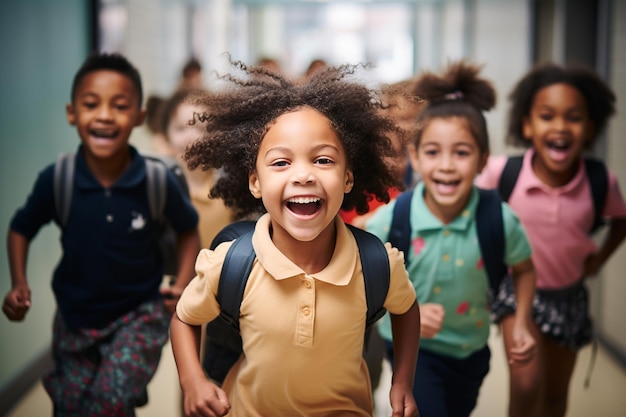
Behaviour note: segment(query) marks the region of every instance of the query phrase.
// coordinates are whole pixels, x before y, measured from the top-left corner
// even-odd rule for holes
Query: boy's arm
[[[536,352],[536,340],[532,335],[530,327],[533,325],[532,308],[535,291],[536,276],[534,266],[530,258],[511,267],[516,299],[516,310],[514,318],[513,341],[513,346],[509,353],[509,363],[525,363],[532,359]]]
[[[393,416],[418,416],[418,412],[413,395],[413,385],[419,347],[420,333],[420,314],[417,300],[406,313],[399,315],[390,314],[392,326],[394,355],[394,365],[391,390],[390,395],[390,399],[393,412]]]
[[[9,230],[7,238],[8,259],[9,263],[12,287],[5,297],[2,309],[5,315],[12,321],[19,321],[23,320],[31,304],[31,296],[29,287],[26,276],[26,267],[28,252],[30,241],[24,236],[12,230]]]
[[[224,391],[212,382],[206,378],[199,359],[199,351],[201,336],[201,327],[188,325],[180,320],[177,314],[173,314],[170,326],[170,335],[172,348],[178,372],[180,384],[183,392],[183,404],[185,415],[213,415],[224,416],[230,409],[230,404]]]
[[[175,283],[170,287],[161,288],[161,292],[165,298],[165,304],[169,311],[173,313],[177,302],[184,289],[190,281],[195,276],[195,264],[196,258],[200,250],[200,243],[199,234],[196,228],[190,231],[178,235],[178,241],[179,265]]]
[[[610,221],[608,233],[599,251],[588,258],[585,265],[585,276],[591,276],[596,275],[605,263],[613,253],[620,245],[626,236],[626,218],[615,218]]]

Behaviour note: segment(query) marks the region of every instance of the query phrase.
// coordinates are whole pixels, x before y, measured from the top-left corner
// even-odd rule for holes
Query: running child
[[[585,278],[595,276],[626,236],[626,209],[616,177],[608,170],[608,187],[601,214],[609,225],[605,241],[598,247],[590,235],[595,216],[590,184],[584,162],[584,151],[590,148],[603,131],[614,112],[615,95],[594,72],[583,68],[544,64],[535,67],[520,80],[510,95],[512,105],[509,118],[508,138],[512,145],[527,147],[516,184],[508,200],[526,228],[533,250],[532,259],[536,269],[537,289],[532,312],[538,333],[539,355],[525,367],[511,367],[509,416],[561,417],[566,414],[569,385],[579,350],[593,340]],[[504,330],[511,326],[516,307],[511,282],[506,282],[493,307],[496,318]],[[491,157],[484,173],[476,180],[479,186],[497,189],[507,157]],[[504,331],[504,342],[507,347],[511,346],[510,332]]]
[[[147,402],[146,388],[158,365],[162,348],[168,338],[168,324],[182,290],[193,276],[193,264],[198,251],[197,214],[171,174],[167,175],[167,199],[163,213],[178,234],[181,260],[176,285],[160,289],[163,276],[163,263],[158,242],[161,220],[151,217],[146,184],[146,160],[128,143],[132,130],[143,122],[141,78],[137,70],[122,55],[96,54],[87,58],[74,77],[70,102],[66,107],[67,121],[76,128],[81,142],[75,156],[75,169],[70,213],[64,222],[55,204],[54,163],[41,171],[25,204],[12,218],[7,236],[12,288],[4,299],[3,312],[12,321],[22,321],[31,306],[31,295],[26,274],[28,247],[42,226],[53,220],[62,228],[61,241],[63,255],[53,275],[52,285],[58,308],[54,323],[52,351],[55,363],[54,369],[43,378],[44,385],[53,402],[55,416],[95,415],[100,416],[135,416],[134,408]]]
[[[417,119],[418,131],[409,148],[411,165],[421,178],[410,198],[410,247],[405,255],[408,259],[407,269],[421,307],[421,342],[413,392],[422,417],[467,417],[475,407],[482,382],[489,369],[490,351],[487,344],[490,324],[489,297],[489,283],[484,260],[491,253],[481,253],[478,237],[476,216],[480,195],[473,182],[486,163],[489,153],[488,131],[483,113],[495,105],[495,91],[489,82],[478,77],[479,67],[462,61],[453,64],[441,74],[425,73],[419,78],[417,87],[427,102]],[[523,228],[510,208],[498,199],[495,204],[501,204],[505,252],[500,262],[510,266],[520,307],[512,329],[512,337],[515,342],[510,348],[511,358],[519,364],[530,360],[535,352],[535,341],[530,331],[531,321],[530,313],[534,284],[534,271],[530,258],[531,250]],[[366,229],[388,242],[398,198],[388,205],[380,208],[366,224]],[[378,328],[390,349],[397,335],[392,332],[391,322],[385,317]],[[388,357],[395,363],[395,353],[388,348]]]
[[[197,275],[183,293],[171,325],[172,344],[183,392],[185,415],[252,416],[373,416],[372,393],[363,354],[366,304],[361,265],[354,237],[338,215],[340,208],[367,211],[367,194],[389,201],[388,189],[398,183],[387,161],[394,151],[387,136],[396,126],[376,111],[381,105],[374,92],[349,78],[358,68],[351,66],[323,69],[302,85],[261,67],[249,67],[237,62],[244,75],[231,74],[232,87],[221,94],[207,96],[205,103],[212,111],[202,118],[206,123],[206,136],[192,145],[184,155],[191,168],[222,168],[224,173],[211,191],[214,197],[221,197],[240,217],[266,211],[257,222],[252,241],[256,255],[241,305],[240,327],[244,353],[228,374],[221,389],[205,377],[198,356],[201,325],[216,318],[221,311],[216,296],[221,268],[230,242],[218,246],[215,251],[202,250],[196,264]],[[390,400],[395,416],[418,416],[411,390],[419,340],[419,309],[399,251],[387,246],[391,276],[385,307],[391,312],[396,336],[396,362]]]

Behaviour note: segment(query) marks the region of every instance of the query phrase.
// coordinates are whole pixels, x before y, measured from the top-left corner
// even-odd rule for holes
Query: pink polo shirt
[[[543,183],[534,173],[531,163],[535,151],[531,148],[524,155],[522,167],[518,179],[509,199],[509,204],[518,215],[524,225],[533,250],[532,258],[537,274],[537,289],[553,289],[564,288],[573,284],[583,277],[585,259],[598,248],[588,232],[594,222],[594,210],[590,187],[583,162],[574,178],[565,186],[553,188]],[[603,214],[604,218],[626,217],[626,207],[614,174],[608,171],[609,183]],[[494,156],[489,158],[488,164],[476,180],[476,185],[483,188],[497,188],[507,157],[503,156]]]

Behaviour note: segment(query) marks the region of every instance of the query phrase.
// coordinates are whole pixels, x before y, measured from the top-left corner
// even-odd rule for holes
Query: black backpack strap
[[[514,156],[508,158],[499,180],[498,187],[499,192],[501,197],[503,201],[508,201],[513,190],[518,177],[522,167],[523,161],[523,156]]]
[[[146,166],[147,193],[149,206],[152,217],[158,221],[162,219],[167,197],[167,168],[165,164],[153,158],[148,157],[144,157]]]
[[[54,166],[53,187],[55,206],[61,227],[66,225],[71,207],[71,202],[74,183],[75,160],[76,154],[72,152],[59,154]]]
[[[606,166],[602,161],[595,159],[585,158],[585,167],[591,190],[594,209],[594,223],[591,230],[592,233],[605,223],[602,214],[608,190],[608,174]]]
[[[502,214],[502,200],[496,190],[486,190],[478,188],[479,200],[476,211],[476,225],[479,244],[483,261],[489,280],[491,289],[494,296],[498,293],[499,287],[502,280],[507,273],[507,267],[504,262],[505,246],[506,242],[505,238]]]
[[[396,202],[393,211],[392,221],[389,232],[387,241],[394,247],[403,252],[405,265],[408,263],[409,251],[411,240],[410,207],[414,190],[412,189],[402,193],[396,198]]]
[[[221,307],[220,318],[226,322],[235,330],[239,333],[239,323],[240,307],[249,275],[256,256],[252,243],[253,230],[245,233],[236,239],[228,250],[222,268],[218,286],[217,299]]]
[[[255,220],[241,220],[230,224],[221,229],[213,239],[210,246],[210,249],[213,250],[221,243],[231,241],[236,239],[240,236],[248,232],[253,231],[255,226],[256,222]]]
[[[348,224],[346,224],[353,234],[356,240],[360,256],[364,280],[367,306],[366,334],[374,323],[384,315],[386,310],[383,306],[387,295],[390,283],[390,270],[387,250],[381,240],[371,233]]]

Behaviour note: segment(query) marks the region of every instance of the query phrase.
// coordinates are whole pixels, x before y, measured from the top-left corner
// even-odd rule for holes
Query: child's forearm
[[[608,233],[598,253],[601,261],[600,265],[601,267],[612,254],[621,244],[626,236],[626,218],[616,218],[611,220]]]
[[[187,384],[191,384],[198,378],[205,378],[200,361],[199,355],[201,335],[201,327],[188,325],[180,320],[177,314],[174,314],[170,324],[170,335],[172,348],[178,372],[181,387],[184,389]]]
[[[175,286],[183,290],[194,276],[195,274],[195,262],[200,250],[200,241],[197,229],[193,229],[192,231],[179,235],[178,240],[179,262],[178,274],[176,280]]]
[[[412,388],[414,380],[414,375],[416,367],[420,336],[420,315],[418,303],[416,301],[411,308],[406,313],[399,315],[390,314],[392,326],[394,354],[393,384],[400,383]]]
[[[26,267],[28,252],[30,241],[22,235],[12,230],[8,231],[7,241],[8,259],[9,263],[12,287],[27,286]]]
[[[523,320],[530,320],[532,316],[532,307],[536,283],[536,276],[534,267],[531,260],[529,259],[512,267],[513,280],[515,289],[516,301],[517,306],[516,313],[516,318]]]

